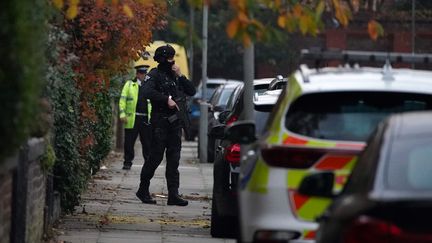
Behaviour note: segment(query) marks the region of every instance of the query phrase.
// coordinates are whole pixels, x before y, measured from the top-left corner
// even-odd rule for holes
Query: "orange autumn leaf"
[[[379,38],[378,37],[383,35],[384,33],[382,26],[378,22],[374,20],[370,20],[368,24],[368,33],[371,39],[375,41]]]
[[[348,25],[350,17],[350,13],[348,9],[345,8],[340,5],[336,5],[338,6],[335,6],[335,12],[336,10],[335,16],[339,23],[345,27]]]
[[[69,19],[74,19],[78,14],[78,6],[76,5],[73,5],[69,6],[69,7],[66,12],[66,17]]]
[[[245,0],[230,0],[230,5],[237,9],[241,11],[245,11],[246,7],[246,3]]]
[[[227,26],[226,30],[227,34],[230,38],[233,38],[236,34],[239,28],[239,23],[238,19],[234,19],[232,20],[231,20]]]
[[[302,15],[303,9],[302,11],[302,6],[300,4],[296,4],[293,9],[293,15],[298,18]]]
[[[99,8],[103,6],[104,2],[104,0],[96,0],[96,6]]]
[[[277,22],[278,26],[282,28],[285,28],[286,24],[287,18],[286,14],[281,14],[283,15],[279,15]]]
[[[304,15],[300,17],[299,27],[300,31],[303,35],[306,34],[306,33],[308,29],[308,16]]]
[[[64,5],[64,4],[63,0],[54,0],[52,1],[54,5],[57,9],[62,9]]]
[[[241,11],[242,12],[239,12],[237,17],[238,19],[241,23],[247,23],[249,22],[249,18],[245,12]]]
[[[130,18],[132,18],[134,16],[132,10],[129,6],[130,5],[124,4],[123,7],[123,11],[127,17],[128,16]]]
[[[243,40],[243,44],[245,47],[249,47],[252,43],[252,41],[250,37],[247,33],[244,33],[243,35],[242,42]]]

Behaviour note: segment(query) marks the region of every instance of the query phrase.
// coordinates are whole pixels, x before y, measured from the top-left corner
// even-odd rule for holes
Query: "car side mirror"
[[[212,128],[209,133],[209,136],[216,139],[223,139],[225,134],[225,127],[227,127],[223,124],[221,125],[217,125],[213,127]]]
[[[298,190],[299,193],[304,195],[311,196],[330,198],[336,197],[333,193],[333,187],[335,179],[335,176],[333,172],[321,172],[315,173],[304,177],[302,181]]]
[[[248,144],[252,143],[256,141],[255,129],[255,125],[254,121],[237,121],[239,122],[235,122],[227,128],[225,134],[225,138],[229,140],[234,143],[244,144]]]
[[[282,75],[278,75],[275,77],[279,80],[283,80],[283,76]]]
[[[226,120],[231,112],[232,111],[227,110],[222,112],[221,112],[218,117],[218,121],[221,123],[225,123],[226,121]]]

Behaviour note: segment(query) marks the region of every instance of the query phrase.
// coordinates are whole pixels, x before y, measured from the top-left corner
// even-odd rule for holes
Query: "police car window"
[[[423,110],[429,110],[432,106],[432,101],[431,96],[421,94],[385,92],[331,92],[327,93],[321,93],[307,94],[297,99],[291,106],[286,115],[285,125],[287,129],[295,133],[311,137],[322,139],[337,140],[360,141],[365,141],[378,123],[390,114],[408,111]]]

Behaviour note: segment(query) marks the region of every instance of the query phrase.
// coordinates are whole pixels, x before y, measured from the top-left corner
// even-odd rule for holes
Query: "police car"
[[[402,112],[432,109],[432,72],[406,69],[392,69],[390,62],[410,61],[415,62],[429,62],[431,55],[417,56],[401,54],[348,52],[329,53],[317,53],[305,51],[304,55],[322,59],[336,59],[348,61],[387,61],[383,68],[361,67],[357,65],[321,68],[310,68],[303,65],[291,76],[270,117],[267,126],[267,132],[256,142],[253,121],[243,121],[235,123],[228,128],[226,136],[234,142],[251,143],[255,145],[242,156],[239,187],[240,230],[242,242],[313,242],[318,224],[315,221],[330,203],[330,199],[302,195],[296,192],[303,177],[317,171],[333,171],[336,175],[334,188],[340,191],[366,143],[366,139],[380,121],[390,114]]]

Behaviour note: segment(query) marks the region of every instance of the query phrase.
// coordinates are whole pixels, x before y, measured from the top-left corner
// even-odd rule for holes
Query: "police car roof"
[[[384,91],[401,92],[424,93],[432,93],[432,71],[428,71],[405,69],[393,69],[390,71],[390,79],[386,78],[386,75],[382,68],[359,67],[355,68],[350,68],[342,67],[334,68],[310,69],[302,67],[301,71],[295,73],[296,78],[304,93],[318,92],[357,91]]]

